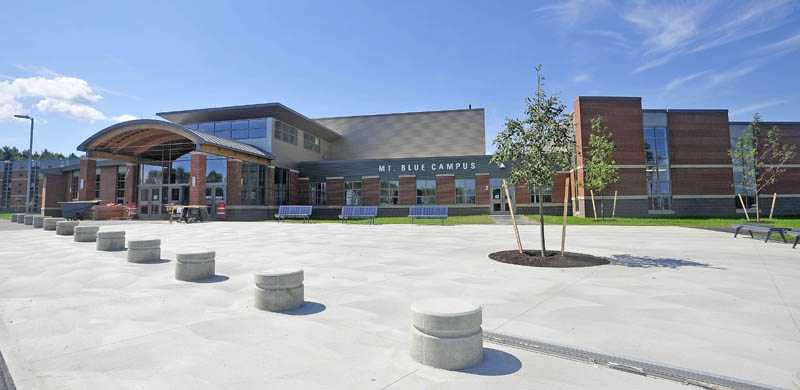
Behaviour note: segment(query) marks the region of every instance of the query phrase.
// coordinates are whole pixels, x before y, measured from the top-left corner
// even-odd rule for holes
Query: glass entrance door
[[[215,218],[216,214],[216,206],[218,202],[225,202],[225,186],[206,186],[206,204],[208,212],[209,218]]]
[[[161,196],[161,187],[140,187],[139,192],[139,213],[140,217],[159,217],[161,213],[161,205],[162,201]]]
[[[502,186],[502,179],[491,179],[491,205],[490,214],[510,214],[508,198],[505,190]],[[511,198],[512,205],[516,204],[515,203],[514,187],[509,184],[508,192]]]

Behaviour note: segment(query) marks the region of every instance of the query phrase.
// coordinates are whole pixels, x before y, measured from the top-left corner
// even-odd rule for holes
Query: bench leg
[[[799,241],[800,243],[800,235],[798,235],[795,239],[792,249],[793,248],[794,250],[797,245]]]
[[[754,238],[753,232],[750,230],[748,230],[749,235],[750,233],[751,238]]]
[[[734,234],[734,238],[736,238],[738,235],[742,227],[737,227]]]
[[[780,234],[782,239],[784,243],[787,243],[787,240],[786,240],[784,232],[781,229]]]
[[[771,228],[767,233],[765,240],[765,243],[768,242],[772,233],[772,232]]]

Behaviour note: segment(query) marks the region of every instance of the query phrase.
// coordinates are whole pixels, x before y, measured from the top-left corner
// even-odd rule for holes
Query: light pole
[[[30,142],[29,149],[28,170],[27,181],[26,196],[26,200],[25,213],[29,215],[30,209],[30,197],[31,187],[32,165],[32,153],[34,122],[34,118],[26,115],[13,115],[18,118],[30,120],[31,125],[30,130]]]

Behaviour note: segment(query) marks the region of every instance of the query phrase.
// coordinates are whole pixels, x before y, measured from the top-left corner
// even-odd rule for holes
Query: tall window
[[[455,179],[455,198],[456,204],[475,204],[475,179]]]
[[[417,179],[417,192],[416,203],[425,205],[430,204],[436,204],[436,180]]]
[[[310,199],[312,205],[326,205],[326,182],[315,182],[310,184]]]
[[[126,166],[118,166],[117,171],[116,194],[116,204],[124,204],[125,200],[125,185],[127,170]]]
[[[274,189],[274,199],[276,205],[288,205],[289,184],[288,186],[290,173],[289,169],[281,168],[275,168]]]
[[[380,186],[380,204],[385,205],[399,205],[399,182],[395,180],[391,180],[389,181],[381,181]]]
[[[94,199],[100,199],[100,193],[101,173],[101,169],[97,167],[96,172],[96,178],[94,192]]]
[[[228,121],[184,124],[185,127],[203,132],[214,134],[223,138],[242,139],[262,138],[266,137],[266,119],[252,119],[248,120],[244,120]]]
[[[546,186],[542,186],[542,196],[540,200],[539,195],[539,186],[535,186],[531,191],[530,198],[530,202],[537,205],[540,201],[544,203],[552,203],[552,189]]]
[[[0,183],[2,191],[0,194],[0,209],[7,209],[10,205],[10,201],[12,177],[12,163],[4,163],[3,166],[3,179],[1,183]]]
[[[361,181],[345,181],[344,185],[345,195],[345,205],[361,205],[362,187]]]
[[[319,138],[307,133],[304,133],[303,136],[304,141],[303,144],[304,148],[307,149],[314,151],[318,153],[320,152],[320,142]]]
[[[264,195],[265,191],[266,173],[266,166],[260,164],[248,163],[242,163],[242,188],[241,192],[242,198],[242,205],[264,205],[265,203]]]
[[[646,167],[646,174],[649,203],[649,210],[656,211],[667,210],[671,210],[671,196],[667,132],[667,128],[644,128]]]
[[[206,171],[206,184],[215,183],[225,183],[227,176],[227,158],[211,154],[207,154]]]
[[[288,143],[296,145],[297,143],[297,129],[287,124],[277,120],[274,120],[274,137]]]
[[[753,170],[752,161],[734,160],[732,162],[733,171],[734,193],[736,195],[740,194],[747,208],[755,208],[755,194],[753,190],[753,183],[745,183],[744,172],[746,168],[748,171]],[[735,148],[737,143],[743,132],[747,129],[747,125],[731,125],[730,130],[731,150]],[[733,199],[736,210],[742,210],[742,205],[737,195]]]
[[[79,176],[78,171],[73,171],[72,174],[72,182],[70,194],[70,199],[74,201],[78,200],[79,178]]]

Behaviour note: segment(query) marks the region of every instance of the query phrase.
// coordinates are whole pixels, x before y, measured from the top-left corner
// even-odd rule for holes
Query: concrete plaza
[[[612,265],[578,269],[540,269],[501,264],[488,259],[487,253],[516,247],[512,227],[497,225],[438,226],[219,222],[188,225],[157,223],[102,224],[100,231],[126,230],[128,239],[161,238],[163,261],[146,264],[127,264],[124,252],[98,252],[92,244],[22,225],[0,231],[0,348],[18,389],[357,388],[394,388],[685,389],[682,385],[485,342],[484,363],[459,373],[422,366],[409,357],[410,304],[415,300],[441,296],[456,297],[482,305],[484,329],[718,374],[789,389],[793,376],[800,368],[800,252],[785,244],[769,243],[715,231],[665,227],[569,227],[567,250],[610,257]],[[305,269],[305,308],[287,313],[262,312],[253,308],[253,273],[264,269],[298,264]],[[179,282],[173,278],[175,252],[204,248],[216,251],[216,278],[197,283]],[[538,226],[520,226],[525,247],[538,248]],[[559,246],[560,227],[546,226],[550,250]]]

